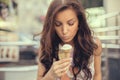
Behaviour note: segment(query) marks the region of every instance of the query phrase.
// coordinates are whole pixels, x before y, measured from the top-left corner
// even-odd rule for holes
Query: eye
[[[59,26],[58,27],[62,25],[63,24],[57,21],[55,22],[55,26]]]
[[[73,24],[74,26],[74,22],[72,21],[73,22],[68,22],[68,25],[72,26]]]

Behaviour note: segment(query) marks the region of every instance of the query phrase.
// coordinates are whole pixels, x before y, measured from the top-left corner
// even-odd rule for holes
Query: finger
[[[56,71],[55,74],[59,77],[60,77],[65,74],[67,69],[60,69]]]
[[[69,65],[64,68],[57,70],[56,69],[56,73],[61,73],[62,72],[63,73],[67,71],[69,69]]]
[[[60,61],[55,61],[55,59],[53,59],[54,63],[53,61],[54,70],[55,69],[59,68],[59,65],[63,64],[64,65],[63,63],[68,63],[66,62],[71,63],[71,60],[73,59],[69,58],[68,59],[58,60]]]
[[[70,65],[72,63],[68,62],[67,62],[57,65],[54,66],[54,70],[62,69]]]
[[[55,72],[56,73],[66,72],[70,67],[69,63],[68,65],[67,65],[64,67],[56,69]]]
[[[62,64],[58,66],[61,68],[62,68],[66,67],[72,63],[68,62],[65,62],[67,63],[62,63]]]
[[[69,64],[68,66],[62,69],[57,70],[55,74],[59,77],[60,77],[66,73],[67,73],[67,72],[69,68]]]
[[[72,60],[72,58],[65,58],[67,59],[62,59],[58,61],[56,61],[56,64],[61,64],[65,62],[71,62]]]

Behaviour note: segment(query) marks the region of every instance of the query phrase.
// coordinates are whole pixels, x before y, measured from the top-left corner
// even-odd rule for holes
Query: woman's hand
[[[69,68],[71,64],[71,60],[73,59],[69,58],[65,58],[67,59],[62,59],[58,61],[54,61],[52,66],[50,70],[49,71],[50,75],[56,77],[54,78],[59,77],[59,78],[63,75],[64,75]]]

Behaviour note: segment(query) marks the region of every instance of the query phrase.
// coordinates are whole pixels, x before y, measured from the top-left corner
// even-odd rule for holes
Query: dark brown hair
[[[83,71],[86,77],[85,76],[85,80],[91,79],[92,77],[92,75],[90,69],[88,68],[89,60],[91,56],[92,54],[93,56],[93,52],[97,47],[98,46],[94,43],[90,28],[89,27],[86,20],[85,12],[79,0],[53,0],[53,2],[51,3],[47,13],[43,28],[42,34],[41,37],[41,53],[39,54],[42,54],[40,58],[41,63],[43,64],[46,70],[43,76],[47,73],[51,66],[53,62],[53,59],[59,60],[58,53],[59,47],[58,47],[61,42],[61,40],[56,33],[54,28],[54,24],[55,18],[57,13],[68,8],[73,8],[74,12],[75,11],[79,21],[79,26],[78,24],[79,29],[77,33],[74,38],[74,46],[73,63],[74,63],[72,69],[74,75],[74,79],[76,80],[77,75],[81,72],[81,70]],[[77,73],[74,72],[74,69],[77,68],[79,69]]]

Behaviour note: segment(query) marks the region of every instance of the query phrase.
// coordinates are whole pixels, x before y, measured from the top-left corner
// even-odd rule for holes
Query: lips
[[[63,40],[68,40],[70,38],[68,37],[62,37]]]

